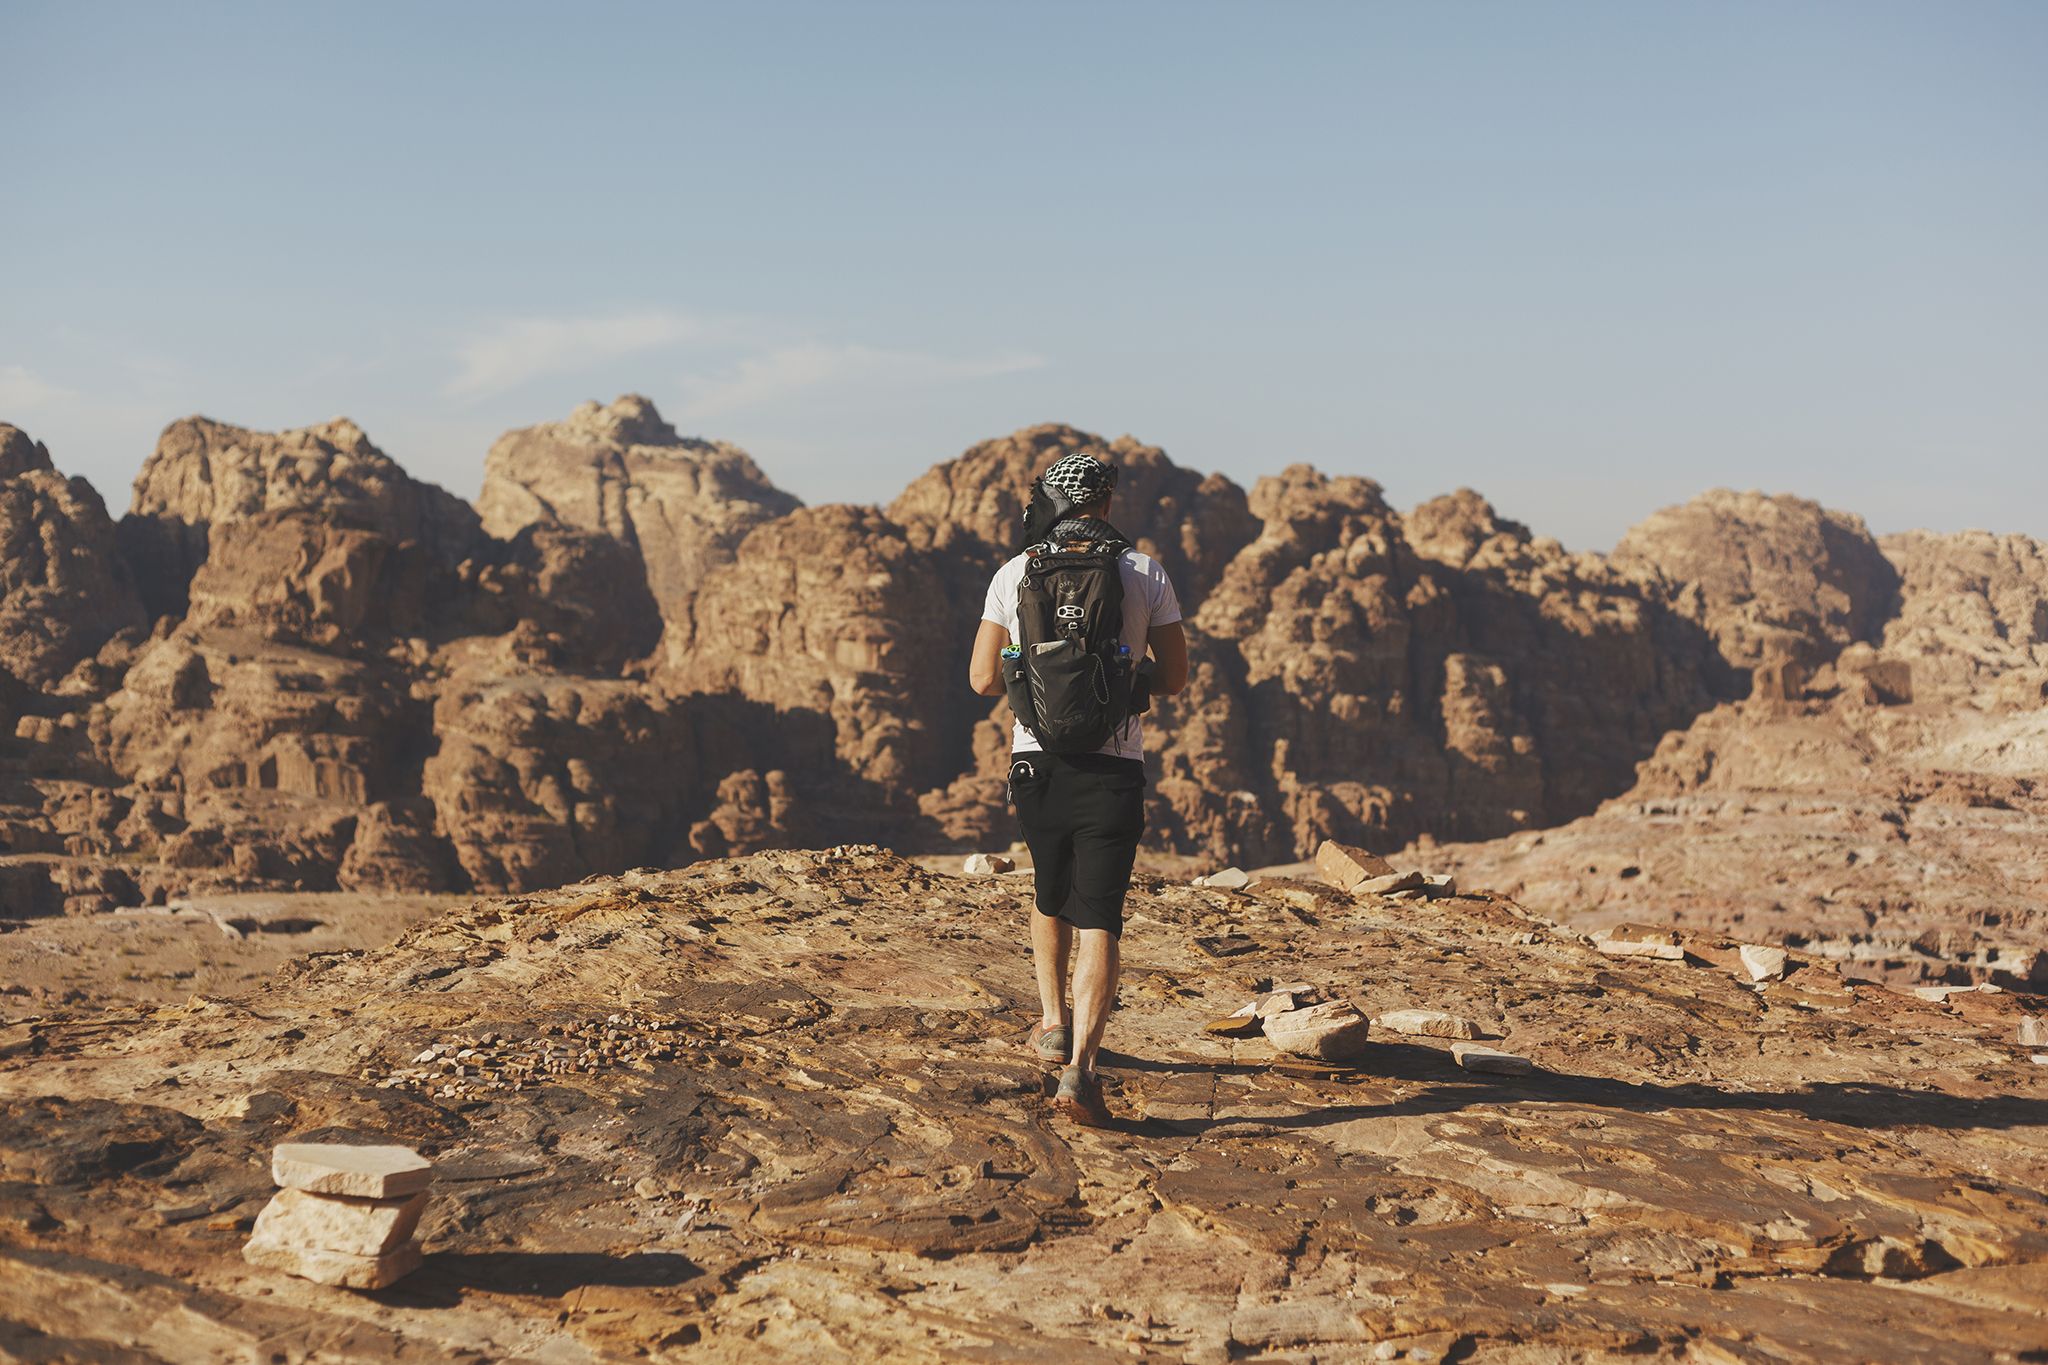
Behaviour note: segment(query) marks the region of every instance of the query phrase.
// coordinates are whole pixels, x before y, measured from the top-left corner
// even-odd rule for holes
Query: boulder
[[[1361,1054],[1368,1039],[1370,1024],[1349,1002],[1333,1001],[1304,1008],[1283,1010],[1265,1017],[1262,1028],[1266,1038],[1279,1050],[1295,1055],[1335,1062],[1351,1061]]]

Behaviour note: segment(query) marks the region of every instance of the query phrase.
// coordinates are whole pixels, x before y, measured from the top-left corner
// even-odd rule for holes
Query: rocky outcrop
[[[1883,548],[1897,568],[1898,613],[1884,624],[1881,642],[1845,641],[1848,625],[1735,596],[1722,600],[1722,622],[1799,621],[1805,642],[1759,670],[1759,695],[1719,707],[1662,738],[1630,788],[1587,817],[1538,834],[1437,850],[1431,857],[1587,929],[1625,918],[1701,926],[1827,953],[1855,977],[1896,982],[1981,980],[2019,989],[2048,989],[2048,797],[2039,780],[2048,760],[2048,550],[2026,537],[1971,533],[1888,537]],[[1781,543],[1760,556],[1781,565],[1792,551]],[[1810,670],[1793,660],[1826,658]]]
[[[1997,536],[1976,531],[1944,535],[1918,531],[1885,537],[1880,544],[1902,579],[1899,614],[1884,627],[1883,654],[1910,667],[1916,693],[1960,700],[1979,697],[2017,706],[2048,699],[2048,544],[2020,535]]]
[[[113,635],[143,625],[141,605],[131,576],[114,549],[114,527],[100,498],[86,481],[57,474],[46,448],[15,427],[0,422],[0,669],[31,689],[53,688],[74,666],[96,654]]]
[[[170,424],[137,477],[131,509],[121,528],[124,551],[143,584],[152,612],[177,615],[185,611],[185,589],[208,556],[212,529],[268,514],[304,510],[331,528],[372,533],[395,544],[410,542],[439,562],[452,566],[478,548],[478,516],[465,502],[436,487],[414,480],[348,419],[276,433],[258,432],[195,416]]]
[[[542,674],[519,675],[480,669],[457,674],[440,691],[433,716],[437,747],[425,764],[420,782],[469,885],[530,891],[575,880],[598,868],[677,864],[698,857],[688,839],[692,823],[714,804],[709,788],[723,774],[703,764],[696,716],[685,702],[672,701],[640,683]],[[773,839],[779,828],[772,820],[729,844],[754,848]]]
[[[1461,840],[1445,857],[1557,914],[1660,911],[1731,926],[1783,903],[1796,923],[1883,961],[1882,974],[1959,971],[2018,980],[2038,947],[2030,852],[1998,852],[2035,830],[2048,652],[2048,557],[2024,538],[1895,536],[1878,548],[1855,519],[1795,499],[1716,493],[1648,519],[1611,557],[1567,552],[1464,489],[1399,513],[1372,481],[1293,467],[1245,492],[1136,441],[1046,425],[980,444],[915,480],[889,507],[798,507],[735,448],[681,438],[644,399],[628,397],[506,436],[490,453],[481,515],[405,472],[350,422],[265,434],[194,418],[167,429],[116,537],[89,488],[56,475],[40,446],[0,428],[0,526],[12,548],[0,628],[0,915],[96,910],[226,889],[531,890],[598,873],[789,844],[887,838],[910,848],[1003,848],[1016,831],[1003,801],[1009,714],[965,687],[966,656],[990,574],[1013,552],[1028,483],[1059,452],[1106,449],[1124,469],[1113,518],[1176,578],[1191,643],[1193,682],[1148,722],[1157,759],[1148,819],[1156,854],[1243,867],[1296,860],[1328,838],[1386,851],[1406,841]],[[1768,839],[1766,810],[1782,815],[1783,868],[1767,890],[1721,837]],[[1677,811],[1692,822],[1683,846],[1655,844]],[[139,578],[159,619],[147,634],[131,583]]]
[[[911,794],[948,781],[958,770],[960,754],[944,752],[948,703],[962,694],[964,639],[950,628],[946,592],[948,567],[937,555],[912,547],[901,528],[875,509],[836,505],[799,510],[758,527],[745,539],[732,563],[707,573],[698,594],[695,624],[667,680],[685,691],[732,694],[782,712],[829,716],[834,738],[831,753],[789,755],[788,761],[811,769],[838,763],[884,792]]]
[[[775,488],[747,454],[728,444],[681,438],[646,398],[628,394],[605,406],[585,402],[565,421],[508,432],[489,451],[477,507],[487,532],[508,541],[529,527],[566,527],[601,533],[636,552],[642,581],[668,624],[682,634],[669,656],[678,659],[690,632],[691,603],[706,572],[730,559],[750,530],[799,506],[797,499]]]
[[[1782,660],[1811,670],[1854,641],[1875,642],[1898,605],[1899,575],[1859,518],[1796,497],[1719,489],[1654,514],[1624,535],[1610,558],[1615,565],[1655,573],[1683,588],[1689,610],[1712,634],[1732,669],[1751,670]]]
[[[1711,703],[1701,679],[1714,653],[1700,631],[1671,608],[1660,585],[1531,536],[1468,492],[1427,504],[1415,513],[1423,554],[1376,484],[1296,467],[1259,483],[1249,502],[1264,530],[1233,559],[1192,620],[1197,664],[1189,693],[1163,707],[1160,796],[1170,811],[1161,822],[1184,845],[1225,862],[1292,861],[1326,839],[1389,846],[1419,833],[1492,833],[1565,819],[1621,788],[1661,736]]]
[[[1124,435],[1111,441],[1063,424],[1044,424],[978,444],[913,481],[889,506],[888,515],[903,527],[912,544],[948,556],[964,576],[981,575],[972,603],[977,612],[990,574],[1020,549],[1022,519],[1031,484],[1058,455],[1080,449],[1111,454],[1121,471],[1111,519],[1138,548],[1159,561],[1187,597],[1199,601],[1215,583],[1234,554],[1258,534],[1258,524],[1240,487],[1221,475],[1205,476],[1174,464],[1163,451]]]

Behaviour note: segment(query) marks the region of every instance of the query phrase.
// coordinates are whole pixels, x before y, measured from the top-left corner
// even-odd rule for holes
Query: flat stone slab
[[[1421,891],[1424,885],[1422,874],[1411,871],[1406,873],[1396,872],[1370,878],[1352,888],[1353,893],[1359,895],[1391,895],[1408,891]]]
[[[1683,962],[1684,951],[1680,944],[1609,939],[1598,942],[1597,947],[1602,953],[1612,956]]]
[[[1248,888],[1254,880],[1240,868],[1229,867],[1195,880],[1193,884],[1198,887],[1231,890],[1240,890]]]
[[[368,1199],[389,1199],[414,1194],[429,1187],[433,1172],[431,1163],[409,1148],[393,1145],[358,1146],[327,1143],[285,1143],[273,1149],[272,1178],[280,1187]]]
[[[1391,1032],[1414,1036],[1428,1036],[1461,1039],[1474,1039],[1481,1036],[1481,1030],[1473,1021],[1441,1011],[1417,1009],[1401,1009],[1382,1013],[1374,1019],[1375,1026]]]
[[[1453,1043],[1452,1054],[1457,1064],[1467,1070],[1485,1073],[1509,1075],[1528,1074],[1534,1070],[1534,1064],[1527,1058],[1471,1043]]]
[[[259,1214],[253,1228],[253,1240],[373,1257],[384,1255],[412,1237],[429,1197],[424,1191],[390,1200],[357,1199],[288,1188],[280,1191]]]
[[[417,1243],[408,1242],[380,1256],[367,1256],[253,1240],[244,1247],[243,1258],[251,1264],[288,1273],[320,1284],[372,1291],[390,1286],[420,1266],[423,1257]]]
[[[1262,1027],[1267,1039],[1281,1051],[1304,1057],[1340,1062],[1355,1058],[1364,1050],[1371,1023],[1349,1003],[1339,1001],[1276,1013],[1265,1018]]]

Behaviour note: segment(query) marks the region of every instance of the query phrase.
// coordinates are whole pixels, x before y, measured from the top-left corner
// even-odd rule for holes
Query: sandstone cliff
[[[566,420],[507,433],[489,451],[478,508],[485,530],[507,541],[527,527],[558,526],[602,533],[636,552],[646,587],[667,623],[683,633],[670,654],[686,651],[694,595],[708,569],[727,562],[751,528],[796,509],[797,500],[775,488],[745,453],[726,444],[681,438],[647,399],[628,394],[605,406],[586,402]]]
[[[630,396],[505,436],[488,456],[480,513],[407,473],[346,420],[271,435],[194,417],[167,428],[115,533],[92,492],[11,427],[0,445],[0,525],[12,549],[0,612],[0,702],[15,738],[0,759],[0,906],[11,916],[240,887],[529,890],[619,868],[810,840],[888,839],[923,849],[1005,843],[1006,708],[967,691],[964,658],[990,574],[1013,552],[1028,481],[1058,449],[1104,448],[1124,469],[1114,520],[1176,578],[1195,664],[1190,689],[1158,707],[1149,820],[1155,849],[1215,864],[1290,862],[1328,837],[1379,848],[1455,838],[1468,865],[1556,913],[1656,912],[1723,922],[1785,904],[1786,934],[1952,936],[1904,958],[1919,971],[2046,947],[2023,876],[2011,897],[1971,870],[1927,880],[1905,840],[1870,842],[1917,804],[2001,826],[1945,855],[1981,871],[2001,842],[2033,832],[2038,716],[2048,680],[2048,560],[2024,537],[1870,537],[1857,519],[1795,498],[1718,492],[1654,515],[1608,556],[1570,553],[1462,489],[1402,514],[1370,480],[1293,467],[1252,489],[1178,467],[1154,446],[1046,425],[983,443],[923,474],[887,507],[800,507],[735,448],[680,437],[647,400]],[[1729,810],[1845,801],[1854,875],[1787,898],[1670,849],[1618,858],[1635,872],[1611,887],[1559,832],[1555,867],[1524,849],[1525,833],[1690,801],[1736,838]]]

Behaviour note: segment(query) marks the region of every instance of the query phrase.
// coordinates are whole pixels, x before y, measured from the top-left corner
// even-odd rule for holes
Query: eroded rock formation
[[[1176,578],[1192,647],[1193,683],[1151,718],[1157,768],[1148,817],[1155,849],[1221,864],[1287,863],[1329,838],[1376,848],[1454,838],[1473,867],[1557,914],[1634,910],[1655,885],[1660,912],[1724,923],[1781,902],[1801,929],[1868,944],[1909,924],[1915,970],[2047,947],[2026,877],[2002,905],[1988,872],[1923,873],[1934,838],[1877,838],[1922,808],[1989,832],[1942,855],[1981,871],[1995,846],[2035,830],[2036,718],[2048,687],[2048,557],[2025,537],[1870,537],[1857,519],[1795,498],[1715,492],[1647,519],[1609,556],[1569,552],[1461,489],[1402,514],[1370,480],[1293,467],[1246,491],[1133,440],[1044,425],[978,445],[916,479],[889,507],[799,507],[736,448],[680,436],[645,399],[630,396],[505,436],[490,452],[479,512],[410,476],[348,421],[271,435],[194,417],[167,428],[116,534],[94,495],[18,431],[0,427],[0,530],[11,548],[0,622],[0,707],[14,740],[0,760],[0,903],[11,916],[243,888],[535,889],[601,872],[811,840],[887,839],[920,849],[1006,843],[1007,709],[966,689],[966,653],[990,574],[1014,551],[1028,482],[1059,450],[1106,449],[1124,470],[1113,519]],[[1840,805],[1845,875],[1770,894],[1697,865],[1701,843],[1620,858],[1621,887],[1557,832],[1555,867],[1522,848],[1527,832],[1564,827],[1639,842],[1621,811],[1756,809],[1804,810]]]

